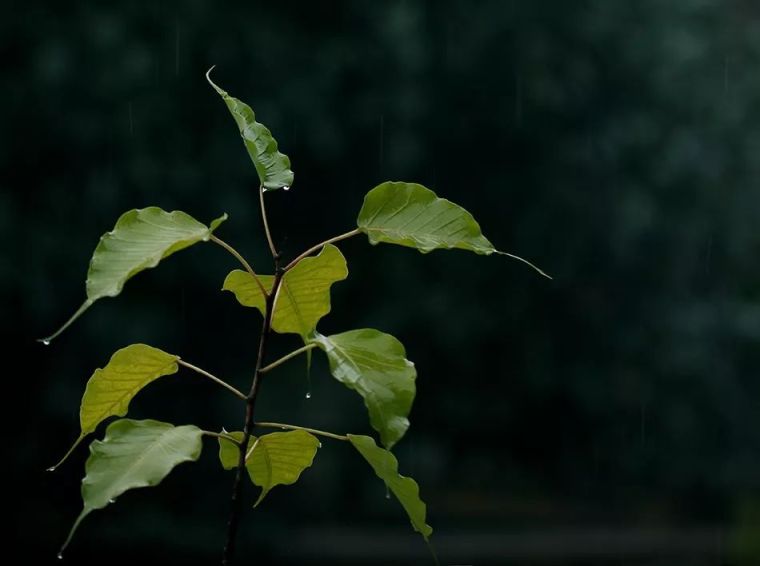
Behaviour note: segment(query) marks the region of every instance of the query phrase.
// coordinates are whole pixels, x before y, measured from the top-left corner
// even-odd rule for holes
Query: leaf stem
[[[254,271],[251,266],[241,254],[231,246],[213,234],[209,237],[211,241],[221,246],[237,259],[243,266],[248,273],[252,276],[265,298],[268,294],[267,291]]]
[[[337,434],[311,428],[281,423],[271,422],[255,422],[254,425],[259,427],[284,429],[291,430],[302,430],[317,435],[327,437],[338,440],[345,441],[349,440],[347,436]]]
[[[352,237],[362,232],[357,228],[324,241],[313,246],[301,254],[288,264],[283,270],[288,271],[294,267],[300,261],[306,257],[319,250],[327,244],[333,243]]]
[[[304,346],[293,351],[279,359],[271,363],[260,370],[261,373],[265,373],[277,367],[295,357],[318,346],[312,343]]]
[[[237,446],[240,446],[240,442],[230,435],[223,433],[219,433],[212,431],[202,430],[202,434],[208,436],[226,440],[233,443]]]
[[[181,359],[177,359],[177,363],[202,375],[210,379],[228,390],[243,400],[247,402],[247,396],[234,387],[223,380],[198,367],[191,364]]]
[[[274,245],[271,235],[268,223],[265,204],[264,191],[263,185],[260,185],[259,189],[259,193],[260,207],[266,236],[269,247],[273,257],[278,257],[278,253]]]

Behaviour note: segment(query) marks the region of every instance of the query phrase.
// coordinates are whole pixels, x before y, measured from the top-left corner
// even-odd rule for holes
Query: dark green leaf
[[[421,534],[427,541],[432,532],[432,528],[426,524],[426,506],[419,496],[419,485],[411,478],[403,476],[398,473],[398,462],[392,453],[377,446],[375,442],[371,437],[358,435],[347,435],[350,442],[371,466],[379,478],[383,480],[391,491],[400,502],[408,515],[414,529]]]
[[[290,161],[287,156],[278,151],[278,146],[269,129],[255,120],[255,115],[250,106],[235,98],[219,87],[210,78],[210,69],[206,76],[208,81],[225,102],[237,125],[248,153],[256,169],[261,184],[265,190],[278,189],[282,188],[286,190],[293,184],[294,174],[290,167]]]
[[[382,443],[389,449],[402,438],[409,426],[408,416],[415,396],[416,371],[413,363],[406,359],[403,345],[395,337],[374,329],[361,329],[329,336],[314,333],[312,340],[327,354],[331,373],[339,381],[360,394],[363,398],[368,410],[372,427],[380,433]]]
[[[83,510],[75,522],[63,547],[67,546],[82,520],[93,510],[102,509],[127,490],[157,485],[180,463],[197,460],[200,455],[202,446],[202,431],[193,425],[177,426],[153,420],[136,421],[129,419],[121,419],[111,424],[107,429],[103,441],[94,441],[90,446],[91,454],[86,463],[86,475],[82,482]]]

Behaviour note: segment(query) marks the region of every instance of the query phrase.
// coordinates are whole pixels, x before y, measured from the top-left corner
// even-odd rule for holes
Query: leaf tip
[[[227,96],[227,93],[217,85],[214,83],[210,76],[211,72],[215,69],[216,65],[212,65],[208,70],[205,75],[208,83],[222,96]]]

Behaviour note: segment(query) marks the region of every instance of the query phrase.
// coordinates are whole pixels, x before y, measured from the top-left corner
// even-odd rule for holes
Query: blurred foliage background
[[[43,473],[77,436],[78,403],[88,376],[118,348],[137,341],[162,347],[243,387],[250,377],[260,319],[218,290],[235,261],[213,246],[194,247],[131,281],[120,298],[99,303],[48,349],[33,341],[59,325],[83,299],[86,264],[98,239],[126,209],[151,205],[183,210],[204,221],[229,212],[220,234],[266,272],[268,263],[256,202],[256,176],[227,111],[202,75],[214,63],[217,83],[252,105],[292,160],[296,185],[269,198],[275,238],[290,258],[313,243],[351,228],[365,192],[383,180],[416,180],[471,210],[495,245],[534,261],[555,277],[549,282],[515,261],[449,251],[422,256],[411,250],[351,240],[342,245],[352,275],[333,289],[333,311],[320,325],[324,333],[372,325],[401,338],[420,373],[411,431],[394,452],[422,487],[441,564],[756,564],[760,559],[760,267],[760,5],[746,0],[576,1],[203,2],[181,2],[8,2],[0,23],[2,136],[0,140],[0,282],[4,306],[6,475],[13,545],[29,563],[51,561],[80,507],[79,486],[87,451],[83,446],[57,474]],[[296,486],[276,488],[261,508],[243,517],[241,564],[430,564],[427,550],[372,472],[347,447],[328,442]],[[86,521],[67,555],[68,562],[210,564],[219,559],[232,477],[218,467],[212,441],[198,464],[179,467],[159,488],[135,491]],[[368,432],[362,401],[333,381],[317,354],[308,399],[304,363],[294,362],[265,381],[257,416],[339,431]],[[214,429],[239,427],[242,415],[234,399],[185,371],[149,387],[132,405],[131,415]],[[280,353],[298,344],[283,337]]]

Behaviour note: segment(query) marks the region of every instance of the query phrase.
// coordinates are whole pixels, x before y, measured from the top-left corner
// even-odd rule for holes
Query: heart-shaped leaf
[[[68,545],[80,523],[93,510],[102,509],[127,490],[157,485],[180,463],[197,460],[202,450],[202,430],[192,425],[177,426],[153,420],[141,420],[121,419],[113,423],[107,428],[105,438],[101,441],[93,441],[90,447],[91,454],[86,463],[86,475],[82,482],[82,495],[84,507],[74,524],[63,546],[62,550]]]
[[[316,327],[318,321],[331,311],[330,288],[333,283],[346,279],[348,273],[345,258],[336,246],[328,244],[315,256],[304,258],[284,275],[276,299],[272,327],[277,333],[294,333],[299,335],[306,341]],[[264,315],[265,310],[265,299],[252,276],[245,271],[235,270],[225,278],[223,289],[234,293],[241,305],[256,308]],[[258,277],[267,291],[271,291],[274,276],[263,275]]]
[[[278,485],[289,485],[295,483],[305,469],[311,466],[316,452],[320,445],[319,440],[310,433],[300,430],[285,432],[278,432],[250,438],[248,450],[254,447],[246,462],[246,466],[249,476],[254,484],[262,488],[261,493],[254,506],[258,505],[272,488]],[[224,469],[233,469],[238,465],[239,455],[239,447],[228,440],[219,438],[220,450],[219,457]],[[233,432],[228,434],[237,440],[242,442],[243,432]]]
[[[382,443],[389,449],[402,438],[409,426],[408,416],[415,396],[416,371],[413,363],[406,359],[403,345],[395,337],[374,329],[361,329],[328,336],[315,333],[311,339],[327,354],[331,373],[339,381],[362,396],[368,411],[372,427],[380,433]]]
[[[210,69],[206,76],[209,83],[222,98],[236,122],[248,153],[255,167],[262,186],[264,190],[283,189],[288,190],[293,183],[294,174],[290,167],[290,161],[287,156],[278,151],[278,144],[267,127],[256,121],[254,113],[250,106],[231,96],[210,80]]]
[[[91,258],[86,284],[87,299],[72,317],[56,332],[41,341],[48,343],[62,332],[98,299],[117,296],[121,291],[126,281],[143,270],[155,267],[163,259],[180,250],[202,241],[207,241],[218,226],[227,218],[226,214],[212,222],[208,227],[181,211],[167,212],[157,207],[150,207],[143,209],[133,209],[123,214],[118,220],[113,230],[103,235]]]
[[[80,413],[80,436],[59,463],[50,470],[58,466],[67,458],[86,435],[94,431],[101,422],[111,416],[123,416],[127,414],[129,403],[140,390],[159,377],[177,373],[179,357],[144,344],[133,344],[115,352],[106,366],[95,370],[88,382],[81,402]]]
[[[527,264],[545,277],[550,278],[547,274],[528,261],[518,256],[497,250],[483,235],[479,225],[468,211],[451,201],[438,197],[434,192],[419,184],[400,182],[385,182],[372,189],[366,196],[357,220],[358,229],[367,235],[371,244],[385,242],[414,248],[425,254],[436,249],[462,249],[485,255],[496,254],[507,256]]]
[[[378,477],[383,480],[388,488],[401,503],[409,518],[414,529],[422,535],[426,541],[432,533],[432,529],[426,522],[426,506],[419,496],[419,485],[411,478],[403,476],[398,473],[398,461],[392,453],[377,446],[375,442],[371,437],[359,435],[348,435],[349,441],[372,467]]]

